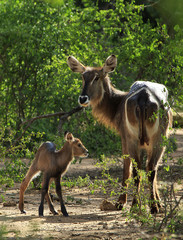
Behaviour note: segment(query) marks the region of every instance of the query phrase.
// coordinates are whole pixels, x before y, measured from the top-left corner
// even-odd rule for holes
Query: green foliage
[[[3,239],[1,240],[6,239],[6,234],[7,236],[8,232],[5,226],[4,225],[0,225],[0,239]]]
[[[4,166],[0,171],[0,175],[2,179],[3,180],[0,180],[1,183],[6,182],[6,184],[9,180],[9,187],[13,185],[15,181],[16,182],[21,182],[27,171],[27,167],[25,163],[20,159],[13,159],[9,160],[6,160],[4,164]]]
[[[128,90],[133,81],[139,79],[154,81],[166,84],[170,92],[171,102],[177,105],[183,104],[183,98],[181,88],[183,79],[182,72],[183,60],[182,47],[182,30],[178,25],[174,26],[174,35],[169,36],[166,25],[158,23],[155,28],[149,22],[143,23],[143,6],[136,5],[134,1],[126,1],[120,0],[110,3],[106,0],[102,1],[83,1],[79,3],[73,0],[65,1],[41,1],[37,0],[23,1],[3,0],[0,4],[0,87],[1,91],[0,100],[0,123],[6,128],[16,129],[15,138],[22,133],[21,123],[35,116],[43,114],[70,110],[77,105],[77,99],[82,85],[81,77],[72,73],[66,63],[67,56],[72,54],[88,65],[102,65],[107,56],[112,53],[116,54],[118,58],[118,66],[116,71],[111,75],[112,81],[118,88]],[[83,112],[75,115],[62,125],[62,131],[70,130],[87,140],[92,152],[99,155],[105,152],[110,154],[119,149],[119,141],[113,133],[101,127],[91,116],[90,109],[87,109]],[[45,140],[54,139],[57,129],[59,118],[38,120],[34,123],[28,131],[45,132]],[[95,141],[99,141],[99,148],[94,146]],[[116,148],[112,142],[117,142]]]
[[[119,194],[120,190],[119,190],[121,186],[120,187],[119,179],[112,176],[109,170],[112,165],[117,167],[119,163],[119,160],[116,158],[108,158],[104,155],[102,155],[100,156],[100,160],[96,165],[96,166],[102,169],[101,176],[101,178],[95,177],[94,181],[90,183],[89,187],[91,191],[91,195],[95,193],[95,191],[100,191],[107,196],[115,196]]]
[[[178,158],[178,165],[181,165],[179,166],[183,165],[183,158]]]
[[[77,178],[67,178],[63,179],[63,181],[61,183],[62,186],[66,186],[67,187],[72,188],[77,186],[81,188],[81,187],[85,187],[89,186],[90,182],[90,179],[89,175],[85,175],[87,176],[83,178],[80,176]]]
[[[26,173],[31,162],[30,163],[30,160],[28,165],[23,161],[23,157],[31,159],[35,158],[34,157],[35,151],[38,147],[38,145],[35,140],[31,145],[31,149],[30,146],[30,142],[34,139],[38,138],[41,142],[43,135],[37,131],[37,135],[33,132],[26,136],[22,138],[21,139],[15,147],[13,144],[13,133],[9,131],[7,129],[1,132],[0,141],[0,145],[4,145],[8,144],[9,148],[3,147],[1,148],[0,157],[0,162],[1,166],[0,171],[0,185],[4,187],[4,188],[11,187],[13,186],[15,182],[21,182],[23,179]],[[8,133],[8,135],[6,134],[6,130]]]

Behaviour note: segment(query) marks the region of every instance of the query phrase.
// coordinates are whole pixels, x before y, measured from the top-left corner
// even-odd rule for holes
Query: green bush
[[[174,25],[174,31],[170,34],[166,25],[159,19],[155,19],[157,25],[152,25],[150,21],[144,22],[143,16],[144,12],[143,5],[137,5],[138,1],[130,1],[118,0],[110,2],[108,0],[94,1],[89,0],[80,2],[72,0],[66,1],[56,1],[52,4],[48,1],[32,0],[28,1],[18,0],[1,0],[0,5],[0,86],[1,91],[0,100],[0,121],[5,133],[4,138],[11,132],[12,141],[17,139],[24,131],[25,125],[21,124],[35,116],[62,111],[66,113],[78,105],[77,100],[82,87],[82,77],[71,72],[66,62],[68,56],[73,55],[86,65],[101,66],[107,57],[112,53],[118,57],[118,65],[116,70],[111,76],[111,81],[117,88],[127,91],[132,83],[136,80],[145,80],[154,81],[165,84],[169,89],[171,105],[180,109],[183,105],[183,97],[182,93],[183,75],[182,69],[183,65],[183,31],[180,25]],[[35,142],[50,140],[57,142],[59,147],[63,142],[63,134],[65,130],[71,131],[85,143],[92,156],[96,157],[102,155],[120,154],[121,145],[120,140],[113,131],[104,128],[94,120],[91,114],[91,109],[85,109],[62,122],[61,133],[58,133],[59,117],[37,120],[25,131],[25,137],[33,132],[39,132],[43,133],[43,138],[31,137],[30,142],[24,147],[33,150]],[[9,140],[4,140],[1,148],[9,148],[11,144]]]

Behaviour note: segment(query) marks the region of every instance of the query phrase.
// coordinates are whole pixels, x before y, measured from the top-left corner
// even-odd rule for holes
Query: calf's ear
[[[77,72],[82,73],[85,71],[85,66],[78,61],[75,57],[71,56],[69,56],[67,60],[67,63],[70,68],[73,72]]]
[[[67,132],[66,131],[64,137],[66,141],[70,142],[70,143],[74,141],[74,136],[71,134],[73,133]]]
[[[69,142],[73,142],[74,140],[74,136],[72,135],[73,134],[67,131],[64,133],[64,136],[65,140]]]
[[[117,57],[114,55],[110,55],[106,60],[104,64],[103,69],[104,74],[108,73],[113,72],[117,65]]]

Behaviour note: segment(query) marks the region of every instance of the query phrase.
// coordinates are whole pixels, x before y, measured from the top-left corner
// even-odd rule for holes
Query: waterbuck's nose
[[[89,103],[89,97],[86,95],[80,95],[78,99],[79,104],[83,106],[87,106]]]

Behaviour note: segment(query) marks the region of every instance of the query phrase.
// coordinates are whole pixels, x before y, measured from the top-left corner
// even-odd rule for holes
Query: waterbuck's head
[[[113,72],[117,64],[117,59],[115,55],[110,55],[106,60],[103,66],[104,67],[87,67],[80,63],[77,59],[72,56],[69,56],[67,62],[69,66],[73,72],[78,72],[82,74],[83,84],[83,89],[81,94],[79,97],[78,101],[80,105],[86,107],[90,104],[93,106],[98,105],[96,104],[100,103],[103,98],[105,91],[104,86],[104,82],[108,80],[107,79],[106,77],[108,73]]]

